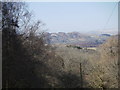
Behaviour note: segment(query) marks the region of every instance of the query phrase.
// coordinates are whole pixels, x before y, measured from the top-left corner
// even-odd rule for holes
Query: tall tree
[[[3,72],[3,88],[23,88],[28,87],[26,88],[35,87],[44,87],[43,83],[44,81],[42,77],[40,81],[38,77],[37,77],[34,70],[35,66],[35,62],[34,57],[29,54],[27,49],[26,48],[23,44],[22,37],[20,39],[21,34],[20,34],[23,30],[26,34],[28,30],[29,32],[29,36],[31,32],[29,31],[35,31],[38,29],[39,25],[39,23],[35,23],[34,25],[31,25],[30,21],[30,17],[31,15],[27,9],[25,3],[21,2],[2,2],[2,46],[3,54],[2,52],[3,66],[2,70]]]

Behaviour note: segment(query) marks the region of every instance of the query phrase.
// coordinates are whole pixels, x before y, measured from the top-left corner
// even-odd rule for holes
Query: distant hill
[[[112,36],[109,34],[101,34],[101,36]]]
[[[78,45],[82,47],[93,47],[98,45],[104,43],[106,39],[107,39],[112,35],[108,34],[104,34],[96,35],[92,34],[90,35],[84,34],[77,32],[71,32],[67,33],[61,32],[57,32],[59,33],[47,33],[45,34],[48,39],[49,37],[49,43],[52,44],[65,44]]]
[[[116,29],[105,29],[107,30],[102,30],[90,31],[85,34],[95,34],[93,35],[106,34],[114,35],[118,34],[118,30]]]

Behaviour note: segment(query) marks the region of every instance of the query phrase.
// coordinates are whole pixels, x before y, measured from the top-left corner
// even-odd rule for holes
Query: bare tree
[[[34,52],[39,48],[34,48],[38,46],[34,46],[32,45],[36,45],[37,41],[35,40],[41,40],[36,37],[35,33],[39,28],[39,26],[40,22],[38,21],[37,23],[33,24],[31,20],[31,15],[27,9],[27,6],[22,2],[2,2],[2,39],[3,59],[3,88],[28,87],[39,87],[43,86],[44,87],[44,82],[45,82],[42,77],[38,79],[35,73],[35,58],[32,56],[30,56],[34,53],[28,53],[30,52]],[[41,43],[39,45],[43,44],[42,40]],[[30,46],[30,48],[28,47],[26,46]],[[43,65],[45,69],[45,67],[43,64],[42,67]],[[29,37],[29,39],[26,38]],[[41,83],[42,81],[43,83]],[[29,51],[30,50],[32,51]],[[40,79],[42,80],[39,80]]]

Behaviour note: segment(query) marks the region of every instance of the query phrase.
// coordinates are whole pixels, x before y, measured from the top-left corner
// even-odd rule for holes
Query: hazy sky
[[[46,31],[51,32],[70,32],[75,31],[82,32],[86,32],[98,30],[103,30],[105,25],[106,27],[106,29],[117,29],[118,23],[118,7],[117,5],[113,12],[113,13],[107,25],[106,24],[112,12],[112,11],[116,4],[116,2],[74,2],[76,3],[70,2],[28,2],[29,9],[32,11],[33,11],[35,17],[34,18],[38,20],[40,20],[46,24],[44,27],[49,30]]]

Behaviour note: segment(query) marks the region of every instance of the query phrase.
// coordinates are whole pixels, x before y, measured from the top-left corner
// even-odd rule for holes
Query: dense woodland
[[[21,2],[2,2],[2,8],[0,13],[2,13],[2,26],[2,56],[3,76],[3,81],[2,79],[3,88],[104,88],[102,89],[109,88],[117,88],[118,86],[118,35],[110,37],[105,43],[97,47],[97,50],[83,50],[78,48],[74,48],[65,46],[61,47],[54,47],[48,44],[49,39],[45,37],[43,30],[41,30],[41,25],[43,24],[39,21],[36,21],[38,22],[32,20],[32,14],[27,10],[27,6],[25,3]]]

